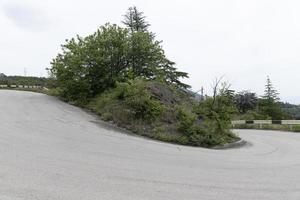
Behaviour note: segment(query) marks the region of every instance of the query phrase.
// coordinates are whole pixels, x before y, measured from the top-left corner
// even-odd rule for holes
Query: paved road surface
[[[96,118],[79,109],[42,94],[0,90],[0,200],[169,200],[273,200],[300,200],[300,134],[265,131],[237,131],[241,136],[253,145],[238,149],[224,150],[211,150],[199,148],[186,147],[158,142],[128,135],[106,128],[98,124]]]

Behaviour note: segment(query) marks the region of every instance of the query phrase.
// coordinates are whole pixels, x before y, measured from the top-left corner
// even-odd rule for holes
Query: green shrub
[[[189,135],[192,133],[192,128],[197,118],[197,115],[188,110],[184,107],[182,106],[180,106],[176,108],[176,117],[178,121],[177,127],[179,131],[183,132],[184,134]]]
[[[300,132],[300,125],[293,125],[292,127],[292,131],[296,132]]]
[[[101,119],[105,121],[110,121],[114,118],[113,117],[112,113],[111,113],[105,112],[107,113],[103,113],[101,116]]]
[[[111,89],[103,93],[92,101],[90,103],[88,107],[100,114],[106,113],[110,113],[117,118],[125,113],[126,117],[145,120],[154,120],[158,118],[165,111],[166,107],[157,100],[152,97],[151,93],[146,89],[147,81],[138,79],[137,80],[133,80],[126,83],[117,83],[116,88]]]
[[[218,139],[217,134],[212,134],[214,133],[210,132],[206,129],[200,126],[194,126],[193,129],[192,133],[189,137],[189,143],[194,146],[201,146],[208,147],[220,144],[221,143],[219,137]]]
[[[262,114],[258,112],[251,110],[248,111],[244,114],[238,117],[238,119],[243,120],[266,120],[271,119],[271,117],[267,115]]]
[[[160,116],[164,111],[165,111],[166,107],[153,97],[151,93],[147,90],[145,81],[140,79],[135,79],[137,80],[133,80],[126,83],[121,83],[117,84],[118,98],[124,101],[124,102],[133,112],[136,118],[140,119],[153,120]]]
[[[52,88],[50,89],[46,92],[46,93],[51,96],[54,96],[59,97],[60,96],[62,92],[60,88]]]
[[[230,132],[228,125],[230,121],[231,108],[226,108],[226,102],[221,99],[217,99],[216,104],[211,111],[207,106],[211,106],[211,99],[199,105],[189,103],[188,97],[180,97],[173,91],[169,93],[167,89],[162,85],[155,87],[156,82],[152,81],[148,81],[141,79],[136,79],[123,83],[117,83],[115,88],[106,91],[96,98],[93,99],[88,106],[93,110],[100,114],[103,120],[108,121],[113,121],[118,125],[132,131],[134,133],[167,142],[177,143],[187,145],[210,147],[216,145],[223,144],[237,140],[238,138]],[[179,90],[175,92],[181,94]],[[195,109],[197,113],[193,113]]]
[[[95,111],[99,114],[103,114],[103,113],[107,112],[107,106],[110,105],[114,104],[115,101],[113,93],[113,90],[108,90],[101,95],[95,98],[89,103],[87,107]]]

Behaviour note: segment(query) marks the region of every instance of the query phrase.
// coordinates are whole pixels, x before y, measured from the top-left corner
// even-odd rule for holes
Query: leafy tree
[[[232,91],[229,89],[230,85],[225,82],[226,83],[221,83],[221,79],[216,79],[213,89],[213,96],[211,97],[207,97],[205,101],[200,102],[199,106],[198,107],[197,114],[204,119],[204,120],[213,133],[220,134],[224,133],[228,133],[230,128],[232,116],[236,113],[236,108],[232,99],[230,95],[228,95],[228,91]]]
[[[147,32],[150,25],[145,19],[144,13],[137,10],[136,6],[132,6],[134,7],[130,7],[127,12],[124,16],[124,21],[121,22],[126,25],[130,30],[132,34],[135,32]]]
[[[66,44],[62,46],[63,53],[58,55],[52,62],[52,66],[51,71],[57,79],[58,85],[62,90],[62,96],[69,100],[73,101],[78,99],[85,100],[90,97],[102,92],[109,87],[112,87],[117,80],[120,79],[122,70],[124,70],[128,64],[127,54],[128,50],[128,31],[115,25],[105,24],[107,25],[103,26],[93,34],[85,38],[78,37],[75,39],[67,40]]]
[[[107,25],[103,26],[96,32],[92,35],[87,37],[86,40],[85,52],[86,56],[87,77],[90,81],[91,85],[92,95],[95,95],[102,92],[106,89],[114,86],[116,81],[121,81],[129,64],[128,57],[129,53],[128,52],[129,46],[128,35],[128,31],[116,25],[105,24]]]
[[[137,32],[132,34],[129,38],[130,42],[129,55],[129,68],[131,77],[130,78],[142,77],[150,79],[154,78],[156,73],[159,66],[158,66],[164,56],[162,48],[160,46],[160,42],[154,40],[154,38],[150,33],[146,32]]]
[[[255,93],[254,93],[247,91],[242,91],[235,95],[235,103],[240,113],[245,113],[250,110],[254,110],[257,107],[258,99]]]
[[[73,101],[77,103],[84,102],[112,87],[115,87],[116,82],[126,82],[131,79],[140,78],[147,80],[161,79],[167,83],[174,84],[180,87],[188,88],[189,86],[181,82],[181,78],[188,77],[187,73],[179,71],[174,67],[175,63],[167,59],[161,46],[161,42],[156,40],[154,34],[149,32],[144,28],[136,28],[134,32],[130,32],[128,28],[122,28],[116,25],[107,24],[102,26],[93,34],[83,38],[79,36],[66,41],[66,44],[62,45],[62,53],[58,54],[56,58],[51,62],[52,67],[50,71],[57,81],[57,85],[61,94],[60,95],[68,101]],[[135,9],[133,9],[134,13],[142,14]]]

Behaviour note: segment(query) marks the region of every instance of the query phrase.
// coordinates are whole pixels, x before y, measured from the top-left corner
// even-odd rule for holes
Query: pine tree
[[[139,12],[135,6],[131,7],[130,7],[127,12],[124,16],[125,20],[121,22],[124,24],[130,29],[131,33],[138,32],[147,32],[150,25],[145,19],[147,17],[145,17],[143,12]]]
[[[267,100],[271,102],[277,102],[281,99],[278,97],[279,93],[277,91],[273,86],[269,77],[268,75],[267,80],[267,82],[265,86],[265,92],[262,98]]]
[[[175,63],[167,59],[161,45],[161,41],[157,41],[155,38],[155,34],[147,30],[150,25],[145,21],[145,17],[143,12],[138,11],[135,6],[129,8],[125,16],[125,19],[122,23],[126,25],[130,32],[129,41],[130,39],[129,50],[129,74],[130,78],[141,77],[148,79],[155,79],[159,78],[169,83],[173,83],[182,88],[189,88],[190,86],[180,81],[180,79],[188,77],[188,74],[184,72],[178,71],[176,67],[174,67]]]
[[[260,100],[260,104],[259,108],[262,113],[262,114],[266,115],[270,117],[274,120],[278,120],[283,118],[284,117],[284,113],[281,109],[279,103],[280,98],[278,97],[279,93],[277,91],[273,86],[269,77],[268,75],[267,80],[267,82],[265,86],[265,92],[261,99]]]

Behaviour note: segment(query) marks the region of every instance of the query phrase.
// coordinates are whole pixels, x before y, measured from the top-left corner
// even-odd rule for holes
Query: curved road
[[[226,150],[213,150],[168,144],[127,135],[101,125],[95,116],[45,95],[27,92],[10,91],[0,90],[0,200],[143,200],[263,200],[300,200],[300,134],[268,131],[251,131],[247,130],[239,131],[240,136],[252,144],[243,148]]]

